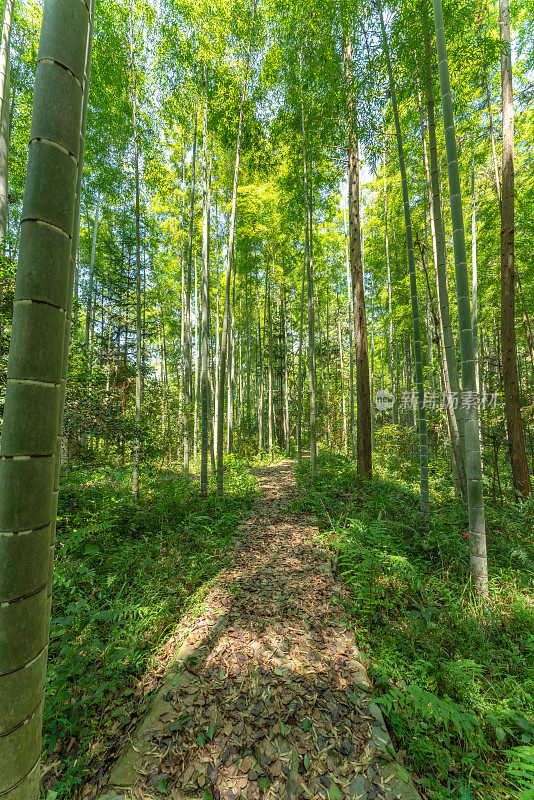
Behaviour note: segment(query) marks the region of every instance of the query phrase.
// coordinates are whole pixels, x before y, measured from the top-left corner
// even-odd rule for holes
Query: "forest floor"
[[[335,581],[328,552],[319,541],[315,518],[298,509],[298,501],[304,490],[296,487],[293,462],[286,461],[254,470],[262,491],[250,517],[241,526],[230,565],[217,576],[203,602],[204,611],[192,620],[146,716],[112,770],[101,799],[169,797],[173,799],[216,800],[295,798],[418,800],[410,775],[397,761],[379,706],[372,702],[371,686],[343,609],[344,588]]]

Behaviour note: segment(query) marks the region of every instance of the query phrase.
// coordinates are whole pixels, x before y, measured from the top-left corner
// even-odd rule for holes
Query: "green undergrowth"
[[[45,797],[72,798],[85,775],[88,762],[105,751],[106,743],[143,705],[142,679],[157,663],[157,653],[182,616],[200,606],[207,586],[224,564],[224,558],[239,523],[251,506],[257,487],[246,465],[232,459],[228,463],[225,475],[226,496],[219,498],[211,488],[208,498],[200,498],[198,481],[185,479],[175,473],[157,471],[141,475],[139,502],[131,496],[131,472],[109,467],[94,467],[70,473],[64,482],[60,499],[49,665],[44,724],[45,767]]]
[[[340,455],[320,453],[317,480],[311,483],[307,461],[298,466],[297,477],[308,493],[298,504],[318,517],[322,540],[331,551],[339,580],[347,584],[349,600],[344,603],[360,649],[365,653],[377,695],[400,749],[404,751],[425,795],[431,800],[503,800],[507,798],[534,799],[534,629],[532,606],[534,504],[487,509],[490,586],[490,600],[483,607],[473,599],[469,589],[469,547],[466,509],[453,498],[438,469],[432,484],[432,521],[428,531],[422,526],[412,467],[407,461],[390,459],[387,451],[376,457],[375,480],[366,486],[358,482],[355,465]]]

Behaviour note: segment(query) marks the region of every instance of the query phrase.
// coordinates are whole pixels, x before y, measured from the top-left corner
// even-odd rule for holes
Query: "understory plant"
[[[432,800],[496,800],[532,797],[534,729],[534,627],[531,589],[534,572],[534,551],[524,532],[533,528],[534,510],[532,503],[487,509],[490,580],[490,597],[484,605],[474,600],[469,587],[469,546],[466,508],[443,488],[439,476],[431,485],[433,511],[429,528],[421,523],[415,475],[401,453],[390,454],[393,441],[375,457],[377,479],[369,483],[358,482],[355,465],[342,455],[324,452],[319,456],[317,481],[312,482],[305,461],[298,469],[298,479],[307,489],[301,504],[318,516],[323,544],[331,549],[337,577],[346,587],[345,610],[373,680],[376,697],[387,718],[399,750],[403,751],[425,794]]]
[[[102,759],[112,738],[142,712],[148,690],[155,685],[154,675],[165,662],[164,644],[184,614],[196,612],[209,583],[225,564],[225,556],[237,526],[255,498],[256,482],[243,463],[233,458],[226,468],[228,491],[221,499],[212,491],[207,498],[201,498],[198,484],[170,472],[141,473],[139,499],[132,498],[129,470],[106,466],[94,466],[72,472],[65,481],[60,498],[48,675],[44,721],[44,796],[58,799],[71,797],[86,775],[89,761]]]

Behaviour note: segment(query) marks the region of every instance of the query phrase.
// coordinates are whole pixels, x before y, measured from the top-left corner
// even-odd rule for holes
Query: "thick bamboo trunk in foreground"
[[[2,38],[0,44],[0,252],[5,255],[5,239],[7,230],[8,210],[8,181],[9,147],[11,122],[10,109],[10,55],[11,35],[13,16],[14,0],[5,0],[2,27]]]
[[[66,318],[70,304],[72,243],[74,234],[84,79],[87,63],[89,7],[79,0],[45,0],[38,57],[26,184],[22,214],[20,248],[0,459],[0,671],[0,794],[3,800],[34,800],[38,797],[42,709],[47,650],[49,606],[48,595],[52,526],[55,515],[54,495],[64,359]],[[66,15],[69,19],[68,29],[63,23]]]

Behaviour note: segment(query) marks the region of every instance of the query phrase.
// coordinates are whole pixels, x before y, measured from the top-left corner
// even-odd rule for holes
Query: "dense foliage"
[[[298,473],[308,492],[302,506],[316,514],[320,522],[320,538],[329,549],[340,580],[346,587],[346,595],[340,599],[355,630],[356,641],[368,661],[378,700],[386,714],[400,749],[406,753],[407,762],[420,777],[422,789],[429,798],[472,797],[499,798],[512,796],[521,761],[533,765],[526,746],[533,747],[534,686],[532,676],[534,633],[529,590],[534,572],[534,549],[523,533],[534,525],[532,504],[503,512],[499,506],[488,507],[488,538],[493,577],[490,603],[480,606],[469,595],[469,572],[465,509],[451,496],[442,477],[433,482],[433,499],[441,509],[428,530],[422,525],[418,508],[416,474],[401,440],[390,436],[379,450],[378,478],[370,485],[358,485],[354,465],[343,456],[324,452],[320,456],[317,484],[311,484],[305,466]]]
[[[127,724],[135,722],[144,709],[148,695],[172,653],[168,641],[182,618],[193,618],[214,577],[225,566],[237,526],[254,501],[256,484],[245,464],[235,461],[228,467],[229,486],[224,498],[201,499],[196,484],[156,468],[142,475],[143,501],[132,499],[127,471],[103,464],[70,472],[62,491],[54,587],[54,603],[50,634],[50,658],[44,728],[47,760],[45,784],[60,797],[70,797],[90,768],[95,768]]]
[[[534,799],[534,631],[532,626],[534,411],[534,149],[534,5],[527,3],[440,2],[333,0],[96,0],[88,102],[79,220],[67,234],[74,270],[68,382],[53,426],[39,426],[26,406],[16,420],[5,394],[17,383],[60,392],[60,379],[44,380],[38,370],[65,345],[41,349],[45,328],[17,331],[16,304],[47,305],[41,297],[16,297],[16,274],[39,280],[42,252],[21,255],[29,142],[50,141],[30,132],[41,24],[56,0],[4,0],[0,73],[0,185],[0,302],[0,425],[8,450],[20,427],[44,449],[2,452],[0,467],[43,457],[61,466],[44,738],[46,800],[70,798],[138,717],[163,668],[175,626],[198,608],[212,580],[227,562],[234,534],[256,495],[250,465],[295,456],[300,484],[307,494],[298,507],[317,516],[344,593],[342,602],[405,764],[419,776],[423,793],[434,800]],[[33,506],[52,509],[47,524],[56,526],[49,485]],[[4,601],[0,579],[0,611],[27,599],[23,592]],[[0,549],[27,529],[0,530]],[[5,559],[9,591],[18,579],[10,557]],[[22,354],[38,374],[18,376]],[[13,500],[5,490],[0,512]]]

